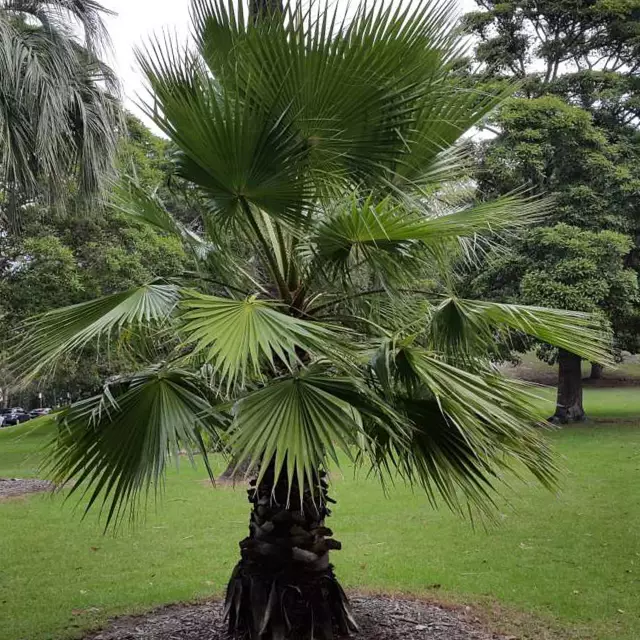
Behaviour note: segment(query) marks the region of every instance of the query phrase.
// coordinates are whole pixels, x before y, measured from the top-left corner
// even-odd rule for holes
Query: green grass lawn
[[[561,491],[555,496],[531,484],[516,485],[499,511],[500,525],[489,530],[474,529],[445,510],[434,511],[420,493],[398,486],[386,498],[375,482],[361,475],[355,479],[348,469],[334,475],[333,492],[338,501],[331,524],[345,548],[333,556],[340,577],[347,588],[428,593],[442,599],[484,604],[498,601],[505,608],[499,615],[502,624],[519,626],[518,634],[539,640],[546,637],[600,640],[637,640],[640,631],[640,389],[588,389],[585,404],[596,423],[555,432],[551,436],[565,468]],[[158,604],[219,594],[238,555],[237,541],[245,535],[248,509],[243,488],[211,488],[204,483],[205,472],[185,464],[178,474],[171,472],[164,498],[133,531],[104,536],[96,515],[81,521],[72,504],[42,495],[0,503],[0,640],[57,640],[79,633],[81,629],[102,623],[116,613],[139,611]],[[28,425],[0,431],[0,477],[35,475],[46,432]],[[561,629],[553,636],[545,635],[547,629]],[[607,417],[615,418],[615,424],[600,422]]]

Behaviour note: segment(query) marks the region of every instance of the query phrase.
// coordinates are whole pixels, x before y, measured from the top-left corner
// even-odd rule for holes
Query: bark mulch
[[[53,490],[54,486],[52,483],[43,480],[35,479],[0,478],[0,500],[19,497],[28,494],[39,492],[45,492]]]
[[[351,601],[356,619],[360,627],[360,632],[351,636],[354,640],[516,640],[480,629],[478,622],[463,609],[448,609],[429,603],[378,596],[352,596]],[[226,640],[227,636],[222,618],[222,602],[208,602],[194,605],[172,605],[153,611],[146,615],[116,618],[107,629],[86,636],[84,640]]]

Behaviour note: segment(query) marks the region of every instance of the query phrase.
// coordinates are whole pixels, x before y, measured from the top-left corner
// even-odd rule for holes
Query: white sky
[[[139,116],[143,116],[135,105],[136,95],[143,95],[141,72],[137,68],[133,52],[134,47],[143,43],[153,34],[168,29],[186,38],[189,30],[188,12],[190,0],[102,0],[103,5],[117,14],[106,21],[113,43],[113,52],[111,64],[122,81],[127,107]],[[478,7],[473,0],[458,0],[461,11],[469,11]]]

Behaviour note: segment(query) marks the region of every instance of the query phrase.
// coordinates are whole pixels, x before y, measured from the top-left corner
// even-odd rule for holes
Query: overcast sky
[[[186,38],[188,31],[188,14],[189,0],[102,0],[103,5],[117,14],[108,19],[108,27],[113,43],[112,65],[121,79],[128,107],[138,115],[142,115],[135,106],[136,95],[143,93],[141,76],[134,59],[133,48],[142,43],[151,35],[168,28]],[[476,8],[474,0],[458,0],[462,12]]]

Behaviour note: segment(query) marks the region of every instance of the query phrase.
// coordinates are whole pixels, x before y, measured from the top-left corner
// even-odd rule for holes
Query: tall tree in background
[[[517,78],[521,80],[520,98],[512,99],[497,112],[490,127],[497,136],[481,144],[478,180],[481,191],[494,197],[524,183],[537,192],[552,194],[557,202],[552,214],[545,221],[546,228],[526,232],[511,242],[507,253],[490,260],[475,284],[484,293],[498,299],[602,312],[613,328],[617,348],[635,351],[640,347],[640,318],[637,277],[640,236],[640,140],[637,129],[640,103],[636,70],[640,69],[640,1],[526,0],[511,2],[477,1],[482,10],[465,16],[465,27],[478,38],[476,72],[490,86]],[[580,357],[564,349],[558,353],[541,350],[544,359],[559,361],[558,401],[554,418],[560,422],[584,419]]]
[[[448,256],[469,248],[479,236],[524,226],[545,212],[547,203],[513,194],[477,205],[448,195],[459,182],[469,151],[459,141],[505,98],[505,92],[478,95],[457,84],[462,47],[453,24],[452,5],[424,2],[408,8],[364,1],[347,22],[334,2],[314,6],[306,14],[295,1],[285,2],[281,20],[257,20],[236,0],[193,0],[194,49],[164,39],[139,56],[151,89],[150,114],[175,145],[175,170],[204,203],[194,230],[177,219],[133,180],[118,190],[119,210],[181,241],[197,263],[196,276],[151,283],[32,319],[11,363],[27,380],[42,373],[68,355],[98,341],[106,349],[134,337],[160,346],[146,351],[145,367],[106,383],[103,392],[52,416],[59,433],[50,461],[52,476],[62,485],[73,479],[71,491],[88,492],[89,506],[105,501],[108,523],[136,510],[145,491],[161,485],[168,461],[184,449],[206,455],[203,436],[215,441],[225,438],[238,463],[247,460],[256,477],[249,493],[252,509],[248,536],[240,543],[241,557],[228,584],[226,609],[231,633],[259,640],[290,638],[327,640],[356,626],[328,556],[341,547],[324,521],[330,515],[326,469],[344,457],[367,464],[382,477],[399,476],[464,513],[463,497],[490,510],[491,492],[507,469],[527,469],[546,485],[551,480],[553,464],[538,425],[543,424],[525,384],[500,377],[489,360],[497,332],[517,329],[562,348],[580,344],[580,356],[607,360],[606,341],[591,314],[464,300],[452,292]]]
[[[94,0],[1,0],[0,5],[0,191],[3,195],[0,211],[5,223],[18,224],[18,208],[37,197],[46,196],[49,202],[60,203],[68,197],[70,182],[80,196],[93,198],[103,193],[107,179],[112,176],[118,138],[122,131],[120,119],[119,84],[112,71],[100,58],[109,39],[102,19],[107,10]]]

